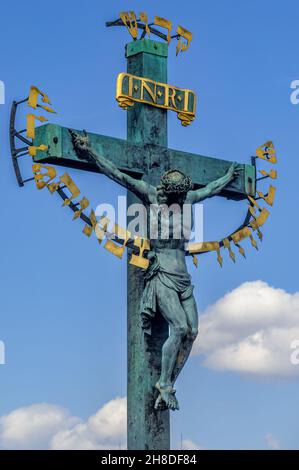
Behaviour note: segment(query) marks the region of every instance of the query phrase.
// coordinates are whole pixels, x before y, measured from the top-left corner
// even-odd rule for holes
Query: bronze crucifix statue
[[[141,300],[140,311],[143,329],[150,334],[150,320],[159,312],[169,324],[169,335],[162,348],[161,375],[156,385],[159,395],[155,403],[155,408],[177,410],[179,406],[175,393],[174,384],[189,356],[194,342],[198,333],[198,314],[190,276],[187,269],[185,257],[185,244],[189,242],[184,233],[180,232],[181,236],[177,237],[177,231],[174,226],[174,218],[169,218],[168,238],[163,235],[163,221],[158,226],[157,237],[150,239],[150,250],[147,256],[150,262],[149,266],[144,275],[144,288]],[[180,171],[175,169],[165,172],[161,177],[160,185],[155,187],[146,182],[128,175],[117,168],[115,164],[95,152],[90,146],[87,134],[78,134],[70,130],[74,148],[79,159],[88,161],[96,165],[100,172],[132,192],[142,201],[149,215],[151,206],[157,206],[163,220],[163,207],[169,216],[169,208],[175,205],[181,209],[186,205],[191,206],[217,194],[227,185],[231,182],[238,173],[236,163],[232,164],[226,174],[201,188],[194,191],[191,178]],[[147,217],[147,225],[151,219]]]

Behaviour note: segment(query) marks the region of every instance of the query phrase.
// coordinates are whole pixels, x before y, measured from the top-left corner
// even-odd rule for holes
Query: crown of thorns
[[[185,175],[179,170],[170,170],[164,173],[161,179],[161,185],[166,193],[187,193],[193,186],[191,178]]]

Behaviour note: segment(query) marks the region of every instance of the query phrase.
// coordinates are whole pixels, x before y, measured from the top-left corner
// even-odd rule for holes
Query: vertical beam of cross
[[[159,377],[161,368],[161,348],[168,335],[168,326],[164,319],[158,314],[152,323],[152,336],[144,334],[141,327],[139,305],[143,287],[143,274],[140,269],[128,264],[128,273],[127,277],[128,289],[127,305],[128,313],[128,449],[139,449],[166,450],[170,448],[170,436],[169,411],[154,411],[154,402],[156,397],[154,387]],[[135,103],[133,107],[127,111],[127,138],[130,142],[140,144],[156,144],[167,147],[167,111],[143,104]],[[126,48],[127,66],[128,73],[166,83],[167,79],[167,44],[145,39],[127,44]],[[145,162],[144,179],[156,185],[163,168],[153,165],[151,169],[151,162]],[[138,201],[132,193],[128,192],[128,205]]]

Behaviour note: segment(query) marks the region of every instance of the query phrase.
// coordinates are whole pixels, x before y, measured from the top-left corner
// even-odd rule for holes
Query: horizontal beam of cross
[[[152,173],[158,168],[163,172],[172,168],[179,169],[192,178],[195,188],[202,187],[223,175],[228,169],[232,162],[215,158],[169,149],[162,146],[150,144],[140,145],[134,144],[122,139],[90,133],[88,133],[90,144],[94,151],[111,161],[121,170],[139,178]],[[36,128],[36,136],[33,144],[37,146],[44,144],[48,146],[48,150],[43,152],[38,151],[33,161],[43,163],[48,163],[90,171],[99,172],[98,168],[93,164],[79,159],[74,150],[68,128],[53,124],[47,124]],[[240,174],[219,195],[235,200],[244,199],[249,195],[254,196],[256,180],[255,169],[254,165],[239,164]]]

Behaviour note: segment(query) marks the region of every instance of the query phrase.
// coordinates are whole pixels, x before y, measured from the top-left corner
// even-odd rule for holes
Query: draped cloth
[[[140,305],[140,311],[142,323],[142,327],[145,333],[151,335],[151,319],[155,317],[157,310],[157,300],[156,289],[157,283],[162,283],[165,287],[176,291],[180,300],[185,300],[192,296],[194,287],[191,283],[191,278],[187,271],[183,270],[180,272],[175,272],[168,269],[161,265],[159,261],[159,257],[156,252],[151,259],[150,267],[145,271],[144,278],[145,284]]]

